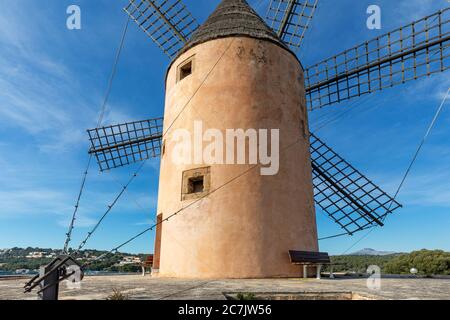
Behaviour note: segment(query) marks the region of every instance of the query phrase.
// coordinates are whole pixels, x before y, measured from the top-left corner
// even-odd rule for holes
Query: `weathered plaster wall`
[[[170,157],[175,143],[171,141],[173,132],[178,128],[193,130],[194,120],[203,120],[204,128],[218,128],[224,132],[228,128],[280,129],[280,172],[274,176],[261,176],[258,168],[251,171],[170,219],[162,227],[159,276],[194,278],[239,278],[300,276],[301,267],[291,265],[288,256],[288,249],[317,251],[318,247],[310,164],[307,116],[302,70],[299,63],[291,53],[270,42],[244,37],[219,39],[201,44],[182,54],[172,65],[168,73],[166,87],[165,132],[197,89],[201,87],[164,137],[165,149],[161,164],[158,211],[165,218],[196,200],[181,201],[182,171],[205,166],[204,164],[188,165],[175,165]],[[216,189],[249,169],[251,165],[211,165],[211,190]],[[195,69],[192,75],[177,84],[176,77],[178,65],[195,54]],[[222,59],[218,60],[229,46]]]

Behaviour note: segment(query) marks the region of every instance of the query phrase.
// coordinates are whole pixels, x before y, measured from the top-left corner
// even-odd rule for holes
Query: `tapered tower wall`
[[[288,250],[318,251],[317,232],[315,217],[309,148],[308,125],[303,74],[300,63],[291,52],[270,41],[240,36],[212,40],[196,45],[179,56],[172,64],[167,74],[164,128],[164,153],[161,161],[158,212],[165,219],[182,208],[187,208],[164,223],[158,244],[159,276],[189,278],[234,278],[297,277],[301,275],[301,267],[290,264]],[[253,165],[219,164],[176,164],[172,156],[177,143],[173,140],[176,129],[186,129],[193,134],[196,120],[202,121],[203,130],[211,128],[218,129],[225,135],[225,129],[280,129],[280,161],[278,174],[271,176],[261,175],[260,167],[249,170]],[[183,175],[189,170],[206,167],[208,177],[207,186],[213,193],[200,200],[183,196]],[[192,74],[180,81],[180,66],[192,59]]]

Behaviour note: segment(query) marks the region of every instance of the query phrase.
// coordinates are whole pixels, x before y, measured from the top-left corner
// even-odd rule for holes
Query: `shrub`
[[[237,300],[256,300],[256,297],[254,293],[238,293],[237,296]]]
[[[108,300],[129,300],[129,296],[125,294],[124,294],[119,290],[114,288],[112,294],[105,299]]]

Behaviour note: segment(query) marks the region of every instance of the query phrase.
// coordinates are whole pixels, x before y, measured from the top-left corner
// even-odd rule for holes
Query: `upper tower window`
[[[194,61],[194,57],[190,57],[190,58],[181,63],[178,67],[177,74],[177,82],[181,81],[182,80],[191,75],[194,71],[194,65],[195,67]]]

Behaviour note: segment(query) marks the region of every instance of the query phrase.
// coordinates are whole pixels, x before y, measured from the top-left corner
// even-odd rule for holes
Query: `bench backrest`
[[[153,257],[153,255],[149,255],[144,262],[145,267],[146,266],[150,266],[149,267],[153,266],[154,255]]]
[[[331,261],[329,256],[328,253],[321,252],[317,252],[299,251],[290,250],[289,253],[291,263],[302,264],[329,264]]]

